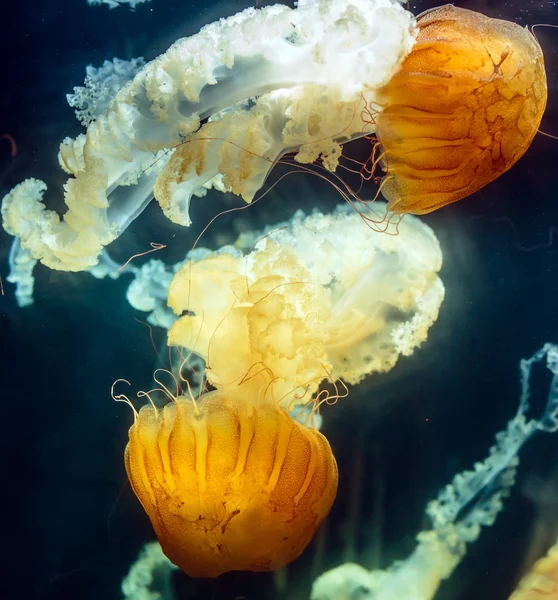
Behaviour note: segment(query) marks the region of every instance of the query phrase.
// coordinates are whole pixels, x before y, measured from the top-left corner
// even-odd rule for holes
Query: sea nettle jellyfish
[[[143,406],[130,430],[125,456],[126,469],[133,489],[149,517],[165,554],[174,564],[193,577],[213,577],[230,570],[268,571],[282,567],[299,556],[330,509],[337,491],[337,466],[327,439],[313,427],[308,427],[296,421],[282,408],[268,398],[227,397],[216,391],[205,394],[197,400],[191,397],[178,397],[160,410],[152,406]]]
[[[346,204],[331,214],[298,215],[263,235],[246,233],[247,252],[239,251],[242,241],[213,253],[205,251],[177,266],[168,290],[168,304],[176,316],[168,332],[168,344],[188,358],[195,355],[204,362],[203,377],[214,389],[196,398],[191,393],[167,392],[172,401],[162,409],[149,405],[140,409],[130,430],[125,462],[131,485],[149,517],[166,556],[189,575],[210,577],[231,570],[263,571],[279,568],[298,557],[331,507],[337,490],[337,468],[329,443],[313,424],[321,405],[332,404],[349,394],[343,382],[356,384],[369,374],[392,370],[401,355],[409,355],[426,340],[429,329],[436,319],[445,291],[438,274],[442,260],[440,246],[431,229],[411,215],[400,224],[399,236],[378,235]],[[139,284],[129,297],[150,287]],[[374,203],[374,210],[386,209],[382,203]]]
[[[381,188],[393,212],[422,214],[467,196],[510,168],[526,150],[538,127],[546,100],[546,83],[541,50],[533,36],[519,26],[447,5],[416,18],[395,0],[300,0],[294,10],[283,4],[248,10],[205,27],[197,34],[177,41],[168,51],[144,66],[109,100],[99,101],[98,90],[107,88],[102,80],[81,88],[71,99],[79,114],[91,113],[87,131],[74,139],[66,138],[60,146],[59,161],[69,176],[63,199],[69,210],[62,217],[42,203],[47,184],[29,178],[6,195],[2,204],[3,229],[18,239],[10,256],[11,281],[29,281],[35,260],[57,270],[81,271],[96,265],[101,251],[124,231],[155,196],[167,218],[185,227],[190,224],[189,204],[193,196],[204,196],[209,188],[237,194],[247,202],[254,200],[276,163],[289,153],[298,164],[318,163],[325,171],[336,172],[346,142],[377,133],[387,174]],[[95,76],[123,68],[100,68]],[[128,72],[133,73],[140,67],[136,62]]]
[[[537,561],[526,575],[521,580],[517,588],[511,596],[509,600],[558,600],[558,542],[551,547],[546,556]]]
[[[381,189],[389,203],[387,208],[398,213],[423,214],[464,198],[495,179],[513,166],[528,148],[538,128],[546,105],[547,90],[542,51],[530,31],[510,22],[489,18],[476,12],[447,5],[424,13],[417,18],[419,32],[413,50],[405,59],[401,69],[384,88],[382,101],[385,107],[376,118],[377,136],[383,148],[383,162],[387,173]]]

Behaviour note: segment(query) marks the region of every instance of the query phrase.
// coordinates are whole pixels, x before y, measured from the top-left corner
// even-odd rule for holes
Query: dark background
[[[425,217],[443,245],[446,301],[426,344],[387,375],[370,377],[346,400],[325,412],[325,429],[340,466],[339,495],[324,532],[305,554],[283,574],[229,574],[215,581],[191,581],[178,573],[175,583],[182,599],[235,599],[308,598],[311,581],[319,572],[348,560],[384,567],[407,556],[415,544],[414,535],[425,526],[424,506],[453,475],[485,457],[495,434],[515,412],[519,393],[517,364],[547,341],[558,342],[558,169],[558,141],[538,135],[527,153],[511,171],[473,196]],[[37,267],[36,304],[22,310],[15,306],[12,286],[6,282],[9,236],[0,233],[0,270],[6,294],[0,298],[0,326],[3,417],[1,442],[3,541],[2,599],[115,599],[121,597],[119,585],[143,543],[154,538],[150,525],[127,483],[122,457],[132,416],[126,406],[112,402],[109,388],[116,378],[127,377],[137,389],[146,389],[157,360],[146,328],[125,300],[126,281],[96,281],[87,274],[68,274]],[[63,138],[81,132],[64,95],[83,82],[86,64],[100,65],[107,58],[155,57],[181,36],[193,34],[201,25],[249,6],[250,2],[185,2],[160,0],[130,8],[87,7],[85,0],[30,1],[1,4],[0,132],[14,136],[18,153],[12,159],[8,142],[0,139],[0,197],[25,177],[35,176],[49,183],[48,206],[60,208],[63,174],[57,164],[58,145]],[[482,534],[452,578],[439,590],[439,600],[506,599],[530,557],[544,553],[558,531],[558,438],[540,433],[523,452],[519,480],[497,523]],[[222,244],[243,227],[257,227],[290,217],[297,207],[330,209],[341,200],[329,185],[309,176],[295,175],[284,179],[267,198],[238,217],[221,217],[205,238],[206,244]],[[193,203],[194,226],[188,231],[168,224],[154,203],[111,249],[117,259],[145,250],[150,240],[169,245],[158,257],[170,263],[182,257],[205,222],[236,199],[209,196]],[[525,25],[558,22],[558,12],[552,1],[462,0],[456,4]],[[549,104],[541,129],[558,136],[557,30],[539,28],[536,32],[545,53],[549,80]],[[410,4],[415,14],[434,5],[427,0]]]

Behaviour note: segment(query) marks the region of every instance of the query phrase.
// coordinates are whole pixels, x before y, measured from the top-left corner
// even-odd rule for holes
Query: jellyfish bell
[[[531,569],[521,580],[517,588],[510,597],[509,600],[540,600],[544,598],[548,600],[556,600],[558,597],[558,542],[551,547],[546,556],[538,560]]]
[[[269,571],[282,567],[300,555],[331,508],[337,489],[337,466],[328,442],[321,433],[296,421],[276,403],[265,399],[254,403],[239,394],[226,398],[220,390],[205,394],[198,400],[181,396],[160,410],[152,406],[143,406],[129,432],[129,441],[125,453],[125,463],[131,485],[149,517],[165,554],[174,563],[189,575],[196,577],[214,577],[231,570]]]
[[[417,18],[418,38],[411,52],[405,59],[401,69],[382,90],[382,103],[386,106],[376,117],[377,137],[383,148],[383,161],[386,174],[381,190],[389,203],[388,208],[397,213],[423,214],[466,197],[484,186],[512,167],[528,148],[539,126],[547,101],[547,85],[541,48],[529,30],[511,22],[490,18],[473,11],[447,5],[424,12]]]

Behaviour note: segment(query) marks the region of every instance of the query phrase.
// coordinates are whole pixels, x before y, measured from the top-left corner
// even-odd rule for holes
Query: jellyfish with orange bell
[[[186,573],[195,577],[214,577],[231,570],[268,571],[282,567],[300,555],[331,508],[337,491],[337,466],[328,441],[316,428],[304,426],[273,401],[262,399],[258,402],[242,396],[226,397],[221,391],[211,391],[198,398],[179,396],[161,410],[149,404],[139,411],[131,428],[125,454],[126,471],[133,489],[149,517],[165,555]]]
[[[182,365],[191,364],[191,354],[204,361],[203,380],[215,389],[194,398],[187,383],[185,392],[165,390],[171,402],[161,409],[152,404],[141,408],[130,429],[125,461],[131,486],[148,514],[166,556],[189,575],[210,577],[231,570],[265,571],[279,568],[299,556],[332,506],[337,490],[337,466],[327,439],[314,427],[316,413],[324,403],[332,404],[349,394],[344,382],[356,384],[371,372],[385,372],[394,367],[400,355],[410,355],[426,338],[428,329],[436,320],[445,291],[439,276],[442,252],[433,231],[413,216],[404,221],[397,236],[379,236],[369,229],[357,213],[344,204],[331,214],[294,215],[292,222],[266,232],[256,244],[249,242],[245,254],[230,246],[213,253],[208,251],[177,266],[167,291],[168,305],[176,316],[168,332],[168,346],[188,353]]]
[[[547,88],[543,56],[540,46],[529,30],[511,22],[491,18],[470,10],[447,5],[424,12],[417,18],[418,36],[411,52],[404,60],[401,68],[380,92],[383,109],[375,116],[376,135],[381,148],[381,158],[386,174],[380,190],[388,202],[388,208],[395,213],[424,214],[466,197],[494,180],[514,165],[529,147],[538,129],[546,106]]]
[[[300,172],[318,160],[320,176],[338,170],[344,145],[356,139],[376,134],[379,156],[364,166],[364,177],[376,177],[375,167],[382,163],[387,173],[380,187],[393,213],[423,214],[466,197],[507,171],[527,150],[538,128],[546,104],[547,88],[542,52],[531,32],[516,25],[447,5],[415,17],[396,0],[306,0],[293,9],[279,5],[247,10],[202,29],[198,34],[178,41],[168,51],[142,68],[76,139],[66,138],[59,148],[60,164],[70,177],[64,188],[65,215],[47,209],[43,199],[47,185],[31,177],[18,185],[2,199],[2,224],[7,233],[17,238],[10,262],[14,280],[29,279],[29,256],[56,270],[81,271],[97,265],[102,249],[114,241],[146,207],[153,194],[166,217],[178,225],[190,226],[190,201],[211,189],[235,194],[252,203],[278,161],[291,154]],[[336,181],[332,182],[349,202],[359,196]]]
[[[537,561],[526,575],[521,580],[517,588],[510,597],[509,600],[558,600],[558,542],[548,550],[547,555]]]

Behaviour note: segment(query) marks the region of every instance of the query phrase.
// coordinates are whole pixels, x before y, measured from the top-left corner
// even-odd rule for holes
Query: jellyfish
[[[5,196],[1,205],[4,230],[20,239],[19,249],[52,269],[78,271],[94,267],[103,248],[124,232],[155,195],[165,215],[176,224],[190,225],[190,200],[212,189],[234,193],[251,203],[276,163],[289,153],[302,165],[319,161],[326,173],[338,169],[344,143],[377,133],[381,159],[387,172],[381,188],[394,212],[424,212],[466,196],[507,170],[528,147],[540,120],[547,94],[541,50],[527,30],[471,12],[447,7],[423,15],[418,21],[395,0],[301,0],[295,9],[280,5],[248,10],[204,27],[198,34],[177,41],[168,51],[139,69],[139,61],[129,67],[91,70],[95,76],[128,73],[131,79],[115,93],[112,78],[102,98],[92,97],[100,86],[87,86],[70,98],[81,118],[87,115],[88,130],[75,139],[65,138],[60,147],[59,162],[69,176],[63,195],[68,209],[62,218],[42,202],[47,186],[29,178]],[[13,258],[11,268],[30,263]]]
[[[322,407],[347,396],[347,387],[340,382],[357,383],[370,373],[391,370],[401,354],[410,354],[426,337],[428,329],[435,319],[445,290],[437,274],[441,266],[441,252],[433,231],[413,216],[400,225],[399,236],[376,235],[356,212],[344,204],[330,215],[298,213],[291,221],[262,234],[248,234],[237,244],[249,251],[227,246],[214,253],[198,250],[176,269],[170,285],[159,268],[135,270],[142,284],[131,286],[137,290],[149,290],[155,300],[162,296],[164,286],[168,284],[168,302],[176,317],[168,332],[168,343],[189,357],[192,352],[205,361],[205,376],[213,389],[196,398],[191,394],[170,394],[172,401],[161,409],[149,404],[136,413],[124,459],[130,483],[149,517],[166,556],[189,575],[209,578],[230,570],[270,571],[291,562],[303,551],[333,503],[337,488],[337,468],[329,443],[313,424]],[[332,389],[319,389],[322,381],[329,381]],[[153,278],[153,286],[144,284],[149,273]],[[151,302],[142,304],[149,311]]]
[[[282,567],[299,556],[330,509],[337,491],[337,466],[328,441],[318,430],[300,423],[269,398],[249,399],[239,395],[227,399],[218,390],[204,394],[200,399],[177,397],[160,411],[149,405],[140,410],[130,431],[125,456],[126,468],[131,485],[149,517],[166,556],[186,573],[195,577],[213,577],[230,570],[268,571]]]
[[[558,542],[553,545],[545,556],[537,561],[530,570],[521,580],[517,588],[511,595],[509,600],[556,600],[558,597]]]
[[[383,89],[381,101],[386,107],[376,117],[376,135],[382,146],[382,158],[386,174],[381,188],[390,210],[399,213],[424,214],[468,196],[511,168],[526,151],[538,129],[548,97],[542,51],[535,38],[527,29],[510,22],[489,18],[479,13],[450,5],[426,11],[417,18],[418,36],[412,51],[405,59],[401,68]]]

